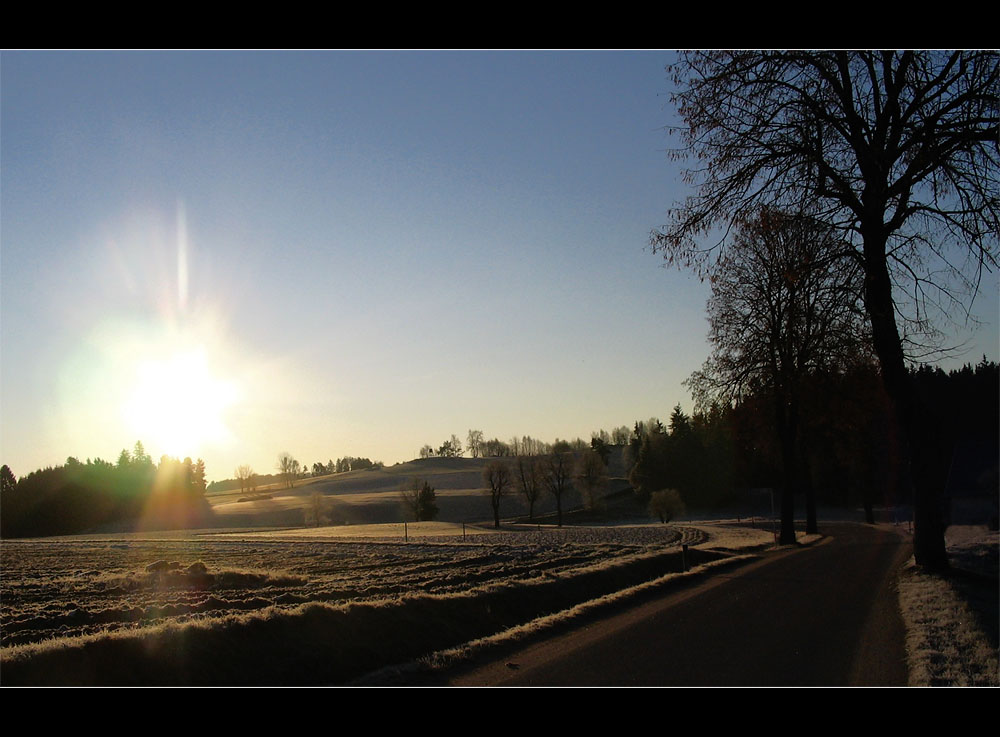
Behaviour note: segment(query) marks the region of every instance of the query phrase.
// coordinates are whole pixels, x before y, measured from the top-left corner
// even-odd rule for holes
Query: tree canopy
[[[3,490],[0,536],[7,537],[37,536],[78,533],[109,526],[132,530],[177,529],[208,525],[214,516],[205,498],[205,465],[201,459],[162,457],[155,466],[141,444],[137,442],[133,453],[123,450],[116,465],[96,458],[82,462],[71,456],[65,465],[36,470],[17,480],[6,465],[2,466]]]
[[[868,341],[861,309],[861,273],[856,263],[842,257],[844,247],[836,230],[822,222],[802,214],[788,214],[767,209],[740,225],[732,246],[719,259],[712,275],[712,296],[708,304],[712,353],[701,371],[695,373],[687,382],[701,406],[721,399],[725,404],[755,394],[770,395],[776,431],[781,441],[784,475],[782,487],[782,542],[794,543],[794,495],[802,484],[799,463],[800,418],[805,382],[817,371],[846,368],[865,359]],[[816,532],[815,504],[809,503],[807,532]]]
[[[709,252],[701,248],[700,238],[720,225],[726,228],[763,205],[796,209],[804,200],[821,204],[824,219],[862,237],[872,228],[899,242],[887,257],[907,274],[912,272],[906,258],[925,249],[941,254],[948,244],[970,249],[982,266],[996,265],[996,235],[998,228],[998,89],[1000,82],[997,51],[943,52],[884,51],[788,52],[689,52],[667,70],[680,91],[672,97],[686,125],[679,131],[684,145],[674,153],[675,158],[699,162],[685,176],[697,191],[670,212],[670,224],[653,236],[653,245],[689,265],[702,266]]]
[[[762,389],[791,392],[808,372],[853,363],[867,354],[868,340],[861,307],[861,272],[855,262],[841,258],[843,245],[835,230],[813,218],[765,209],[740,226],[732,246],[720,257],[712,276],[712,293],[708,307],[712,353],[701,371],[695,373],[687,383],[700,406],[709,407],[714,400],[732,401]]]
[[[679,90],[673,97],[683,121],[676,158],[692,163],[685,176],[696,192],[670,211],[668,224],[651,235],[651,246],[669,261],[709,275],[731,242],[732,228],[763,206],[792,211],[807,207],[817,218],[840,230],[848,256],[860,266],[864,275],[864,301],[883,378],[902,435],[905,477],[909,464],[913,401],[904,348],[925,341],[931,315],[967,314],[983,271],[997,267],[997,234],[1000,230],[1000,102],[1000,53],[988,50],[968,52],[860,51],[688,52],[667,69]],[[915,485],[915,554],[920,564],[946,565],[938,491]]]

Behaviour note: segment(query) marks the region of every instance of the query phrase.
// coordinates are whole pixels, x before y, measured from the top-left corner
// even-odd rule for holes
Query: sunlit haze
[[[477,428],[487,437],[576,438],[693,404],[682,383],[709,355],[705,306],[710,289],[688,273],[668,269],[646,248],[650,230],[665,223],[667,208],[688,194],[665,127],[676,121],[664,68],[673,54],[653,52],[338,52],[280,53],[3,52],[2,60],[2,198],[0,459],[19,476],[70,457],[111,459],[140,440],[152,456],[203,457],[209,480],[231,477],[237,464],[273,473],[279,452],[288,451],[306,466],[347,455],[392,463],[416,458],[419,448]],[[983,326],[953,328],[968,351],[957,362],[998,359],[997,280],[990,274],[972,313]]]

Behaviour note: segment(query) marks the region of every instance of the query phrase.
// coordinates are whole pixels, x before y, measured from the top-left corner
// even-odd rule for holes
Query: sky
[[[349,455],[393,464],[473,428],[493,437],[574,438],[694,405],[682,383],[709,355],[705,307],[710,288],[688,273],[669,268],[647,247],[650,231],[665,223],[668,207],[690,193],[666,150],[676,144],[665,128],[676,120],[664,67],[674,56],[668,51],[542,52],[3,52],[0,71],[0,459],[18,475],[74,457],[109,459],[140,440],[151,454],[205,459],[209,480],[231,477],[237,464],[273,473],[279,453],[289,452],[306,466]],[[992,274],[974,312],[983,327],[956,331],[972,362],[998,356],[996,280]]]

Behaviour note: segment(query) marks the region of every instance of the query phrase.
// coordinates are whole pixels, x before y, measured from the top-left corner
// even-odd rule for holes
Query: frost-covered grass
[[[951,527],[946,538],[951,565],[959,571],[944,576],[921,570],[911,562],[899,579],[900,605],[907,631],[906,640],[911,686],[1000,686],[1000,653],[997,646],[998,633],[988,631],[996,627],[999,592],[997,586],[998,537],[996,532],[989,532],[984,528],[963,528]],[[961,575],[962,571],[972,571],[976,578]]]
[[[637,525],[620,527],[526,528],[462,536],[461,525],[417,526],[409,543],[354,526],[355,540],[331,534],[331,530],[295,530],[289,538],[279,533],[226,535],[200,534],[179,538],[122,536],[8,541],[2,542],[3,576],[0,580],[0,680],[5,684],[200,684],[336,683],[386,665],[483,638],[680,570],[680,544],[728,549],[765,544],[771,539],[754,530],[729,532],[718,525]],[[706,562],[726,554],[694,549],[688,555],[689,565]]]
[[[541,616],[523,624],[517,625],[491,635],[465,642],[459,646],[440,650],[407,663],[393,665],[374,671],[355,681],[351,685],[391,685],[408,682],[413,675],[446,669],[470,658],[487,649],[514,645],[534,636],[548,632],[556,627],[568,624],[608,607],[628,602],[683,578],[698,577],[754,558],[749,555],[737,555],[711,561],[698,565],[685,572],[674,572],[588,600],[558,612]]]
[[[212,537],[225,538],[281,540],[286,539],[337,540],[402,540],[406,537],[415,539],[438,538],[445,538],[451,541],[462,536],[491,535],[500,533],[493,528],[447,522],[425,521],[419,522],[329,526],[240,533],[221,533]]]
[[[763,522],[758,521],[755,526],[749,526],[744,522],[739,522],[734,519],[723,519],[701,523],[694,523],[686,525],[705,533],[708,538],[704,545],[713,549],[735,553],[739,553],[763,550],[774,545],[775,537],[773,530],[769,529]],[[800,532],[798,538],[800,543],[808,543],[818,536],[808,536]]]

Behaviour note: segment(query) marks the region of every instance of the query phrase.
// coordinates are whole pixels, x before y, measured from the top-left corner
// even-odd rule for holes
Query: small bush
[[[665,524],[685,513],[685,506],[679,492],[675,489],[666,489],[654,492],[651,496],[649,504],[649,511],[651,515],[659,518],[661,522]]]

